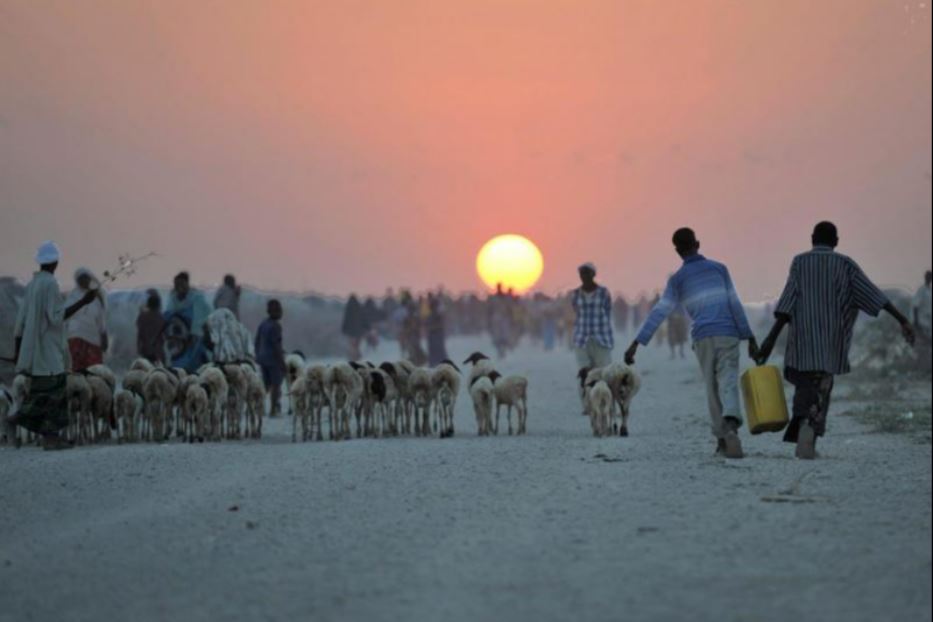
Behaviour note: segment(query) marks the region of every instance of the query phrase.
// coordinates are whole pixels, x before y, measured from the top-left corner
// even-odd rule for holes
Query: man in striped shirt
[[[694,346],[705,380],[713,434],[717,438],[718,452],[732,459],[743,458],[743,452],[738,433],[742,420],[738,383],[740,341],[749,340],[749,356],[754,357],[757,353],[757,344],[751,330],[743,307],[727,269],[723,264],[707,259],[699,253],[700,244],[691,228],[682,228],[675,232],[672,240],[676,251],[684,261],[682,267],[670,277],[663,295],[650,313],[637,337],[626,353],[626,364],[633,365],[639,345],[647,345],[666,318],[678,307],[683,307],[693,321],[692,332]]]
[[[595,279],[597,272],[594,264],[586,263],[578,268],[582,286],[573,292],[571,301],[576,317],[573,340],[578,365],[580,369],[591,369],[604,367],[611,364],[614,339],[612,324],[612,298],[607,288],[598,285]]]
[[[912,346],[916,337],[909,321],[876,285],[870,281],[855,261],[834,251],[839,242],[837,228],[831,222],[822,222],[816,225],[812,235],[813,249],[794,258],[786,285],[775,310],[776,323],[763,344],[756,362],[765,364],[783,327],[790,325],[785,361],[785,378],[795,386],[792,420],[783,440],[797,444],[796,455],[802,459],[815,459],[816,439],[825,433],[826,419],[835,377],[850,372],[848,356],[855,322],[860,311],[876,317],[883,309],[900,322],[905,340]]]

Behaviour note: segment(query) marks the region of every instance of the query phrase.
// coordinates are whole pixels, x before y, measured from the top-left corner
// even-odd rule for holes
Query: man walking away
[[[76,285],[66,299],[65,306],[71,306],[81,299],[93,288],[98,294],[95,300],[75,313],[66,323],[67,340],[71,361],[71,371],[81,372],[94,365],[102,364],[104,354],[108,348],[108,336],[106,330],[106,314],[105,297],[98,284],[94,287],[97,281],[92,272],[86,268],[79,268],[74,275]]]
[[[137,348],[138,356],[146,359],[155,364],[165,364],[164,332],[166,323],[161,311],[161,299],[157,290],[151,288],[147,293],[146,305],[141,309],[136,321],[137,331]]]
[[[230,310],[236,319],[239,319],[239,309],[241,294],[241,288],[237,283],[234,275],[229,274],[224,277],[223,282],[215,294],[213,305],[214,309],[226,308]]]
[[[267,304],[267,312],[268,316],[260,325],[257,331],[255,342],[256,361],[261,367],[264,383],[271,402],[270,416],[275,417],[280,414],[280,395],[285,372],[285,357],[283,343],[281,320],[283,316],[283,309],[279,300],[271,299]]]
[[[924,284],[917,291],[913,301],[913,313],[915,330],[928,345],[931,340],[931,327],[933,327],[933,318],[931,318],[931,305],[933,305],[933,298],[931,298],[931,283],[933,283],[933,272],[927,271],[925,275]]]
[[[834,251],[839,242],[837,227],[832,223],[824,221],[816,225],[812,235],[813,249],[794,258],[786,285],[774,313],[776,321],[757,358],[760,365],[767,361],[783,328],[790,325],[785,361],[785,377],[795,388],[792,419],[784,437],[785,442],[797,443],[796,456],[801,459],[816,459],[816,440],[825,433],[827,415],[835,376],[850,373],[848,357],[854,325],[860,311],[876,317],[883,309],[900,322],[905,340],[913,346],[915,334],[910,322],[868,278],[854,260]]]
[[[64,325],[66,320],[98,298],[99,292],[91,289],[70,306],[65,307],[54,273],[58,265],[60,252],[54,242],[48,241],[39,247],[35,258],[40,267],[27,287],[15,322],[16,372],[30,377],[30,387],[28,395],[18,412],[7,419],[7,426],[20,426],[42,437],[43,447],[48,450],[66,449],[72,446],[57,433],[68,424],[67,404]],[[12,438],[16,435],[8,432],[8,437]]]
[[[572,293],[571,301],[575,316],[573,343],[579,370],[605,367],[611,364],[614,345],[614,336],[612,326],[612,298],[608,289],[596,283],[597,269],[593,263],[585,263],[577,269],[582,285]]]
[[[750,328],[745,312],[726,267],[722,264],[708,259],[699,253],[700,244],[691,228],[681,228],[674,233],[672,240],[676,251],[684,261],[681,268],[670,277],[663,295],[649,314],[636,339],[627,350],[625,357],[627,364],[632,365],[639,345],[647,345],[663,322],[680,304],[693,321],[692,333],[694,348],[705,380],[712,431],[717,440],[717,452],[731,459],[738,459],[744,456],[738,433],[743,421],[740,406],[738,381],[740,352],[739,343],[744,340],[749,341],[749,356],[754,357],[757,353],[757,344]]]

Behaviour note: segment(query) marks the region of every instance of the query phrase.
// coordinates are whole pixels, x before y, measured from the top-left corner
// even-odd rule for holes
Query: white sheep
[[[155,367],[147,376],[143,386],[143,396],[145,403],[145,440],[160,442],[167,440],[170,434],[170,425],[174,406],[177,399],[177,388],[178,380],[171,372],[161,367]]]
[[[474,352],[464,361],[464,365],[471,364],[471,369],[468,378],[468,382],[471,386],[476,379],[480,377],[487,376],[496,369],[489,358],[481,352]]]
[[[472,382],[469,388],[469,393],[473,404],[474,412],[477,424],[478,435],[483,436],[488,436],[491,430],[492,418],[492,412],[494,400],[494,387],[492,382],[488,376],[478,376]]]
[[[431,370],[419,367],[413,370],[409,377],[409,390],[411,394],[414,410],[414,420],[415,432],[417,436],[427,436],[431,434],[430,419],[431,412],[433,408],[435,397]]]
[[[300,423],[302,431],[302,440],[307,442],[309,430],[309,420],[311,416],[307,398],[308,394],[308,379],[303,373],[288,383],[288,397],[291,411],[293,416],[292,427],[292,442],[297,442],[298,438],[298,428]]]
[[[513,408],[517,411],[518,419],[517,434],[525,434],[528,410],[527,403],[528,382],[527,378],[520,376],[512,376],[504,377],[494,370],[488,377],[493,383],[496,406],[496,414],[493,432],[498,435],[500,415],[503,406],[507,407],[508,429],[509,436],[513,434],[512,417]]]
[[[613,396],[608,384],[603,380],[595,380],[592,384],[588,384],[585,389],[587,409],[590,415],[592,429],[595,436],[605,436],[611,434],[611,419],[614,406]]]
[[[323,409],[329,405],[327,387],[330,381],[330,371],[325,365],[310,365],[305,369],[306,395],[306,406],[310,412],[310,423],[309,438],[312,433],[318,441],[323,440]]]
[[[461,373],[459,369],[453,362],[445,360],[432,370],[432,390],[436,398],[436,405],[440,435],[443,438],[454,436],[454,428],[455,406],[460,390]]]
[[[631,404],[633,399],[640,389],[641,385],[641,378],[635,369],[620,363],[614,363],[602,369],[601,375],[603,380],[607,383],[613,396],[614,405],[618,407],[618,412],[621,417],[621,425],[610,424],[613,430],[617,429],[619,436],[629,436],[628,426]],[[612,415],[615,419],[616,411],[614,406]]]
[[[286,393],[290,394],[292,385],[303,373],[306,365],[305,356],[300,352],[295,352],[288,354],[285,358],[285,373]],[[289,400],[289,411],[292,412],[294,408]]]
[[[119,438],[121,442],[135,442],[139,440],[138,433],[138,426],[139,416],[142,411],[143,401],[141,397],[131,391],[124,389],[119,389],[116,393],[114,399],[114,411],[119,427]]]
[[[210,405],[210,435],[210,439],[214,441],[222,440],[223,424],[228,402],[228,396],[229,390],[227,381],[223,371],[213,366],[205,366],[199,371],[200,383],[208,393]]]
[[[265,415],[265,402],[266,392],[263,379],[253,363],[243,363],[241,366],[243,370],[246,383],[246,432],[249,437],[258,439],[262,437],[263,419]]]
[[[228,385],[228,393],[226,413],[227,438],[234,439],[239,439],[242,434],[241,424],[246,403],[248,390],[247,379],[242,364],[222,364],[222,369]]]
[[[133,360],[127,371],[129,372],[136,371],[141,371],[147,373],[151,372],[155,367],[152,362],[145,358],[140,357]]]
[[[398,433],[411,434],[411,418],[414,407],[413,398],[409,381],[411,374],[415,369],[414,365],[406,361],[400,361],[395,363],[387,362],[378,367],[392,378],[399,396],[395,408],[393,429]]]
[[[211,424],[211,410],[212,406],[206,386],[199,381],[186,383],[185,396],[185,413],[189,420],[188,430],[186,436],[188,442],[204,442],[210,434]]]
[[[332,417],[331,432],[332,436],[338,440],[351,438],[350,421],[351,414],[355,412],[363,396],[363,381],[359,374],[347,363],[339,363],[332,367],[330,377],[330,384],[328,391]],[[337,430],[334,434],[334,420],[336,420]]]

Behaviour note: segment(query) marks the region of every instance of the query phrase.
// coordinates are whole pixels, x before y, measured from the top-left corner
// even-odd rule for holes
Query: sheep
[[[490,431],[494,396],[494,387],[492,381],[486,376],[479,376],[473,380],[469,388],[469,393],[473,404],[475,417],[477,422],[478,435],[483,436],[488,435]]]
[[[391,435],[396,433],[395,422],[395,416],[399,395],[395,382],[390,374],[381,369],[374,369],[369,371],[370,377],[371,396],[373,403],[374,416],[378,419],[377,424],[379,436]]]
[[[66,380],[66,389],[69,419],[70,439],[76,442],[88,442],[92,440],[90,432],[91,426],[91,409],[92,393],[87,377],[80,373],[69,373]]]
[[[183,438],[191,443],[194,432],[195,422],[192,414],[188,408],[188,389],[192,386],[200,383],[200,378],[195,374],[189,374],[185,373],[179,380],[176,390],[175,398],[176,414],[176,437]]]
[[[430,370],[418,367],[414,369],[409,377],[409,389],[411,393],[414,409],[415,434],[419,436],[426,436],[430,434],[430,416],[435,399],[434,389],[432,381],[432,374]]]
[[[413,407],[413,398],[409,383],[410,376],[416,366],[406,361],[400,361],[395,363],[385,362],[379,368],[390,376],[394,383],[398,396],[395,409],[393,427],[396,432],[411,433],[411,415]]]
[[[227,437],[233,439],[239,439],[242,433],[241,422],[248,391],[247,379],[243,367],[239,364],[225,364],[221,367],[228,384],[228,392],[226,416],[227,422]]]
[[[160,443],[170,436],[170,420],[176,399],[177,379],[166,368],[156,367],[147,376],[143,386],[143,397],[145,402],[146,412],[144,425],[146,440],[153,440]]]
[[[456,402],[460,391],[460,369],[451,361],[445,360],[432,370],[432,390],[436,398],[436,406],[438,415],[440,434],[442,438],[454,436],[454,419]]]
[[[370,372],[373,368],[369,364],[365,364],[352,361],[348,363],[357,373],[360,377],[362,382],[363,388],[362,396],[355,410],[355,414],[357,426],[357,437],[359,438],[364,434],[368,436],[373,432],[373,409],[372,380]]]
[[[299,351],[295,351],[285,357],[285,371],[286,393],[291,393],[291,386],[302,374],[306,365],[303,353]],[[289,400],[289,414],[292,414],[292,404]]]
[[[31,387],[31,380],[29,376],[22,374],[15,375],[12,385],[12,400],[15,411],[21,409],[29,396]],[[7,430],[8,440],[17,447],[21,446],[22,442],[18,426],[6,426],[10,429]],[[35,435],[29,431],[26,436],[27,441],[33,441]]]
[[[108,366],[101,364],[88,367],[84,372],[86,375],[100,378],[106,382],[112,393],[117,389],[117,378],[113,371]]]
[[[148,373],[152,371],[155,367],[152,362],[145,358],[139,357],[134,360],[128,368],[128,372],[137,371]]]
[[[485,355],[479,352],[475,352],[463,362],[464,365],[471,364],[471,370],[468,379],[469,384],[472,385],[477,378],[488,375],[495,370],[491,360]]]
[[[114,399],[114,407],[115,415],[119,425],[119,438],[121,442],[136,442],[138,439],[138,415],[142,412],[143,404],[142,398],[138,395],[126,389],[119,389],[116,393]]]
[[[211,413],[212,404],[207,389],[209,385],[198,380],[193,382],[188,382],[185,391],[185,411],[189,420],[189,428],[186,436],[189,443],[197,442],[204,442],[210,433]]]
[[[263,380],[253,363],[241,363],[246,383],[246,418],[247,436],[258,439],[262,437],[262,426],[265,413],[265,402],[266,392]]]
[[[208,366],[202,368],[199,374],[201,384],[207,391],[210,403],[209,411],[210,417],[209,427],[211,440],[217,441],[222,439],[223,423],[228,401],[229,387],[224,373],[216,367]]]
[[[605,436],[611,433],[611,420],[614,403],[612,392],[605,380],[596,380],[586,386],[585,390],[587,409],[590,414],[592,428],[594,436]]]
[[[86,379],[91,392],[90,411],[90,424],[92,440],[99,440],[105,438],[110,438],[111,430],[115,425],[113,418],[113,407],[114,385],[111,385],[107,376],[89,374]]]
[[[322,423],[323,408],[328,405],[327,388],[329,382],[330,370],[324,365],[311,365],[305,369],[306,397],[306,406],[310,412],[310,425],[309,436],[316,433],[315,439],[319,441],[323,440]]]
[[[363,381],[359,374],[347,363],[340,363],[332,367],[330,378],[331,382],[328,388],[328,392],[332,418],[331,427],[331,435],[338,440],[350,438],[350,414],[355,411],[363,396]],[[340,428],[334,433],[334,422]]]
[[[527,409],[527,396],[528,382],[527,378],[520,376],[503,377],[498,371],[492,371],[488,377],[493,383],[496,406],[496,416],[493,432],[498,435],[500,413],[503,406],[507,406],[508,428],[509,435],[513,435],[512,416],[512,409],[516,409],[518,416],[517,434],[526,434]]]
[[[308,382],[306,376],[302,373],[288,384],[288,394],[290,409],[293,415],[292,428],[292,442],[297,442],[298,438],[297,430],[300,422],[302,430],[302,441],[308,441],[308,434],[310,411],[308,407],[307,394]]]
[[[629,435],[628,426],[631,402],[640,389],[641,381],[639,374],[631,367],[620,363],[615,363],[602,369],[601,376],[612,392],[614,404],[612,417],[615,418],[615,406],[618,406],[621,422],[617,430],[620,436],[625,437]],[[616,430],[616,426],[612,423],[612,429]]]

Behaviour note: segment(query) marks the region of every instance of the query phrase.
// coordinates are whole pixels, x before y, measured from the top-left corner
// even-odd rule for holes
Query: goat
[[[527,396],[528,382],[527,378],[520,376],[503,377],[499,372],[493,370],[488,377],[493,383],[496,406],[496,416],[493,432],[498,435],[500,413],[503,406],[507,406],[508,430],[509,435],[513,435],[512,416],[513,407],[517,412],[518,416],[517,434],[525,434],[527,417]]]

